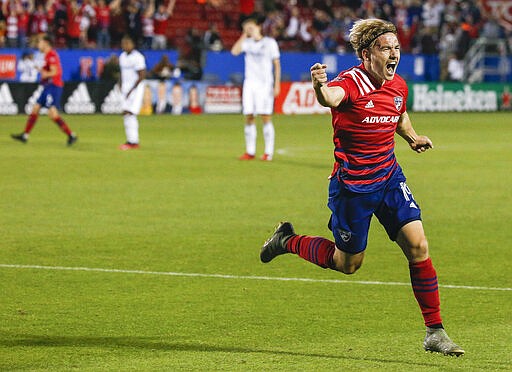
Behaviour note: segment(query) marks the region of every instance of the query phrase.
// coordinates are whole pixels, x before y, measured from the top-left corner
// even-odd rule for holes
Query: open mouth
[[[394,62],[389,62],[386,66],[387,72],[391,74],[393,74],[395,71],[397,66],[397,62],[393,61]]]

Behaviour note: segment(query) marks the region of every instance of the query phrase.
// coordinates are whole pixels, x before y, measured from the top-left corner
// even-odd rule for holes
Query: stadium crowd
[[[348,38],[349,32],[356,19],[378,18],[390,21],[397,26],[399,39],[403,53],[422,54],[427,56],[440,56],[442,80],[462,80],[463,60],[473,41],[480,37],[506,40],[506,49],[499,52],[509,55],[512,50],[512,28],[507,29],[499,21],[499,14],[493,14],[485,9],[482,1],[476,0],[336,0],[327,1],[306,0],[278,0],[266,2],[264,31],[278,40],[282,50],[316,51],[322,53],[339,53],[352,52]]]
[[[122,36],[127,33],[140,43],[140,47],[147,49],[167,49],[166,33],[176,0],[170,0],[165,4],[161,2],[157,3],[153,0],[47,0],[2,0],[0,12],[0,46],[24,48],[28,45],[31,37],[41,33],[47,33],[51,35],[57,48],[97,48],[104,49],[112,47],[118,47]]]
[[[507,29],[498,22],[498,15],[485,12],[480,0],[257,0],[240,0],[240,15],[254,10],[262,12],[267,16],[263,26],[264,32],[278,41],[281,50],[338,53],[351,52],[347,35],[355,20],[361,18],[379,18],[391,21],[397,25],[399,38],[404,53],[420,53],[427,56],[438,55],[445,66],[451,65],[451,75],[456,80],[461,70],[461,60],[474,40],[479,37],[500,38],[507,40],[507,49],[502,53],[509,53],[512,48],[512,29]],[[140,49],[165,49],[169,46],[168,32],[175,10],[176,0],[0,0],[0,47],[12,47],[25,48],[29,43],[30,37],[42,33],[52,34],[56,48],[91,48],[104,49],[119,46],[122,35],[126,33],[132,36]],[[209,30],[201,30],[191,25],[185,40],[190,55],[200,64],[202,50],[221,50],[231,46],[224,43],[215,23],[211,23]],[[202,5],[206,3],[221,12],[229,0],[195,0]],[[236,29],[240,26],[234,22],[229,26]]]

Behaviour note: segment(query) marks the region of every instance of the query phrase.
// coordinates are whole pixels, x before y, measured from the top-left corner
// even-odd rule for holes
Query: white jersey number
[[[403,193],[404,198],[406,201],[410,201],[413,196],[411,191],[408,186],[407,186],[405,182],[400,182],[400,187]]]

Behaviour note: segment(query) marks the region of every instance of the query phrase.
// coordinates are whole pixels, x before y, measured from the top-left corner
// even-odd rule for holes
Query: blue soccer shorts
[[[48,84],[50,85],[45,85],[43,90],[41,94],[36,102],[43,107],[49,108],[53,106],[59,110],[60,110],[60,104],[63,88],[52,84]]]
[[[355,193],[347,190],[343,183],[335,175],[330,179],[328,206],[332,212],[329,223],[329,227],[332,231],[337,248],[345,252],[353,254],[361,252],[366,249],[371,218],[374,214],[384,227],[390,239],[395,242],[399,230],[408,223],[415,220],[421,220],[421,211],[419,205],[414,199],[412,193],[406,184],[406,180],[401,171],[397,171],[388,182],[384,188],[371,193]]]

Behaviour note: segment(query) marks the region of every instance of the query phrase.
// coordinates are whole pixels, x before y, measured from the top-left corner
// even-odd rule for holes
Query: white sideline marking
[[[47,266],[35,265],[0,264],[0,268],[27,269],[52,270],[69,271],[85,271],[92,272],[115,273],[133,274],[166,276],[187,277],[215,278],[226,279],[264,280],[271,281],[291,281],[300,282],[323,283],[348,284],[373,285],[400,286],[410,286],[410,283],[398,282],[364,281],[329,279],[300,278],[288,277],[247,276],[241,275],[213,274],[174,272],[165,272],[155,271],[133,270],[97,268],[79,267]],[[502,287],[467,286],[455,285],[439,285],[439,287],[446,288],[491,291],[512,291],[512,288]]]

